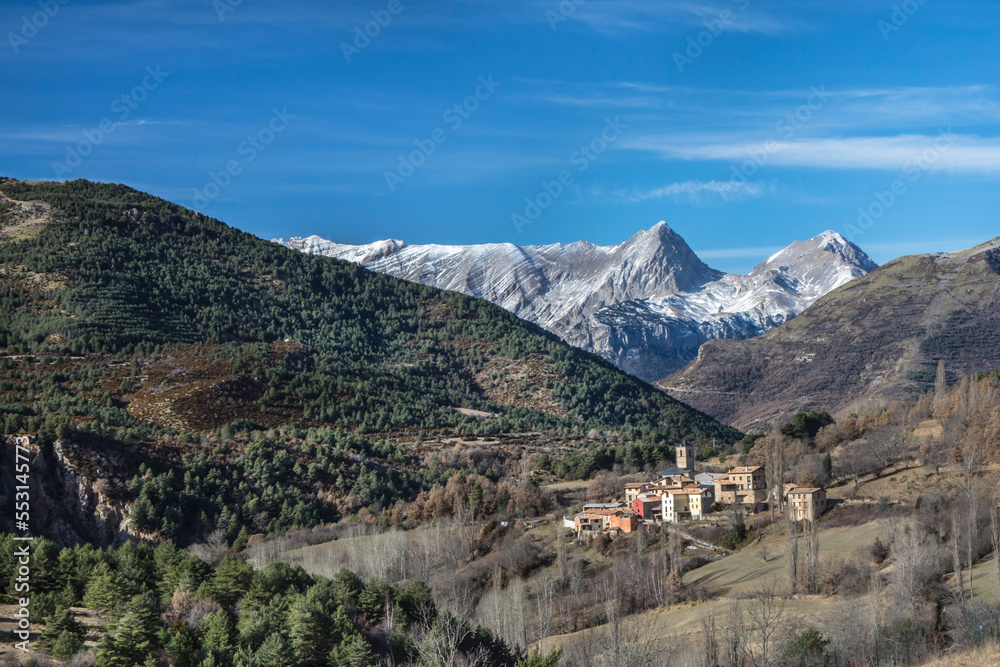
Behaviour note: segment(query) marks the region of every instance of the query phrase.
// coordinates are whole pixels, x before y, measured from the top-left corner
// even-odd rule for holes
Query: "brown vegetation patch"
[[[552,383],[566,379],[550,374],[540,359],[523,360],[495,357],[488,362],[480,372],[475,375],[475,382],[487,398],[500,404],[533,409],[561,418],[569,418],[569,412],[554,396]]]
[[[234,359],[213,355],[220,348],[213,346],[171,348],[170,354],[144,367],[138,390],[132,395],[127,409],[134,417],[161,425],[188,431],[205,431],[220,427],[238,419],[247,419],[272,427],[287,424],[302,417],[299,408],[270,408],[263,412],[260,401],[270,385],[258,375],[234,373]],[[306,352],[298,343],[286,342],[272,345],[268,355],[269,361],[283,361]],[[118,378],[128,372],[128,368],[118,368]]]
[[[145,391],[133,398],[128,407],[129,413],[138,418],[186,431],[197,431],[210,430],[241,418],[259,421],[271,415],[262,415],[257,402],[263,395],[267,385],[257,377],[237,376],[223,381],[204,380],[159,392]]]

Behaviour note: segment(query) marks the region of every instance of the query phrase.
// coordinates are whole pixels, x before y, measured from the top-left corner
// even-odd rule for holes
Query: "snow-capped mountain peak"
[[[844,284],[869,273],[878,266],[859,247],[833,231],[827,231],[811,239],[795,242],[755,267],[750,276],[766,276],[778,271],[794,281],[796,291],[804,297],[818,298]]]
[[[275,241],[301,251],[358,263],[374,271],[486,299],[548,329],[577,346],[594,351],[628,371],[651,381],[665,376],[696,356],[701,343],[713,338],[754,337],[795,316],[820,297],[877,267],[862,250],[835,232],[826,232],[809,240],[796,242],[759,264],[748,276],[731,275],[709,268],[666,222],[661,222],[615,246],[598,246],[588,242],[519,247],[509,243],[464,246],[412,245],[393,239],[365,245],[342,245],[314,236]]]
[[[287,241],[279,238],[272,241],[284,246],[311,254],[332,257],[364,265],[370,262],[393,254],[406,247],[406,242],[395,240],[386,240],[364,245],[350,245],[338,244],[314,235],[305,238],[299,237],[293,237]]]

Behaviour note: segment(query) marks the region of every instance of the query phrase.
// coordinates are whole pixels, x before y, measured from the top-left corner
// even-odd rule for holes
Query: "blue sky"
[[[0,107],[0,174],[26,179],[84,178],[126,183],[209,214],[265,238],[315,234],[350,244],[397,237],[410,243],[567,242],[581,239],[612,245],[664,219],[714,267],[742,273],[783,245],[831,229],[845,233],[881,262],[906,253],[958,249],[1000,235],[1000,69],[999,8],[995,1],[658,0],[341,0],[330,2],[239,0],[6,2],[0,9],[4,102]]]

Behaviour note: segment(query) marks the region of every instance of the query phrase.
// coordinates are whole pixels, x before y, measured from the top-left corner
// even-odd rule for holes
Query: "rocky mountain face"
[[[966,251],[903,257],[825,296],[792,321],[753,340],[713,340],[702,347],[694,363],[656,384],[672,395],[728,423],[755,430],[773,426],[797,410],[821,409],[835,411],[867,399],[911,398],[933,387],[938,361],[943,359],[952,382],[968,374],[1000,369],[1000,238]]]
[[[32,504],[32,520],[36,526],[44,526],[44,533],[60,544],[73,544],[89,541],[102,546],[114,544],[128,537],[143,538],[128,522],[128,505],[117,497],[108,478],[125,467],[116,458],[117,453],[91,449],[68,442],[45,443],[30,435],[0,437],[0,451],[11,461],[15,460],[15,449],[29,460]],[[11,468],[0,473],[0,497],[12,503],[18,483]]]
[[[303,252],[351,261],[380,273],[485,299],[551,331],[573,345],[596,353],[623,369],[650,382],[676,371],[695,358],[702,343],[717,338],[752,338],[798,315],[820,296],[877,268],[862,250],[832,231],[794,244],[757,266],[749,276],[731,275],[709,268],[667,224],[662,222],[616,246],[604,247],[585,242],[521,247],[509,244],[463,246],[413,245],[393,239],[360,246],[337,244],[315,236],[275,241]]]

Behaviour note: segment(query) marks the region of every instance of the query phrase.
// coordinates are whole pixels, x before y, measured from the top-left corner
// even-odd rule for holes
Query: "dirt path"
[[[21,641],[12,634],[17,627],[17,620],[14,615],[18,609],[16,605],[2,604],[0,608],[0,665],[20,665],[39,654],[41,647],[38,643],[38,639],[43,627],[39,619],[32,619],[30,631],[29,645],[32,650],[31,654],[26,654],[14,647],[15,642]],[[72,608],[77,618],[87,629],[87,635],[85,643],[88,648],[94,647],[102,634],[106,619],[99,614],[86,608]]]
[[[22,237],[24,231],[33,228],[42,226],[51,222],[51,206],[44,202],[39,201],[25,202],[11,199],[0,193],[0,202],[8,202],[14,205],[13,213],[18,222],[0,228],[0,235],[10,237]]]

